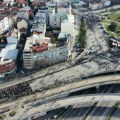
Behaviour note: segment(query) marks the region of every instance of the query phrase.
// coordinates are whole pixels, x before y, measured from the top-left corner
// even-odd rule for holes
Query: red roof
[[[36,52],[40,52],[48,50],[48,45],[44,44],[40,45],[42,46],[39,46],[35,45],[37,46],[32,46],[32,48],[33,52],[38,53]]]
[[[24,28],[19,29],[20,32],[26,32],[27,30],[27,29],[23,27]]]

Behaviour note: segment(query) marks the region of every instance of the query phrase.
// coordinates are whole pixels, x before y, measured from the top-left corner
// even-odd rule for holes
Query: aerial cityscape
[[[120,120],[120,0],[0,0],[0,120]]]

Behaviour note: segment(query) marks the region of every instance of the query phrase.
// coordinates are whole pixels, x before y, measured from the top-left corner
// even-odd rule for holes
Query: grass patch
[[[120,13],[115,13],[107,16],[109,17],[102,20],[102,21],[104,24],[105,28],[109,34],[116,37],[120,37]],[[115,23],[116,25],[116,30],[113,30],[113,32],[110,28],[109,30],[109,26],[112,24],[110,23]]]
[[[111,20],[118,21],[118,18],[120,18],[120,13],[116,13],[109,15],[109,17]]]

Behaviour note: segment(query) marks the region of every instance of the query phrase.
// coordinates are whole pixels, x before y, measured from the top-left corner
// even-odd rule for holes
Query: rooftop
[[[18,52],[18,49],[16,49],[17,43],[17,39],[13,37],[9,36],[8,38],[7,36],[7,43],[5,47],[4,46],[0,52],[0,63],[1,63],[7,60],[15,60],[17,56]]]
[[[67,40],[68,36],[68,34],[64,33],[60,32],[62,33],[59,33],[58,40]]]
[[[68,15],[65,13],[55,13],[55,15],[53,15],[57,18],[61,18],[59,19],[63,20],[68,18]]]
[[[46,43],[41,43],[43,44],[36,42],[38,43],[34,43],[32,47],[32,52],[35,53],[44,51],[48,50],[48,44]]]
[[[20,18],[28,20],[29,18],[29,14],[26,12],[18,12],[17,14],[17,18]]]
[[[32,26],[31,32],[35,31],[43,33],[45,27],[45,23],[37,21],[35,21]]]
[[[25,45],[24,52],[30,52],[32,49],[32,52],[37,53],[35,52],[40,52],[48,50],[48,43],[50,43],[50,38],[44,37],[40,37],[39,35],[35,35],[35,33],[32,37],[28,37]]]

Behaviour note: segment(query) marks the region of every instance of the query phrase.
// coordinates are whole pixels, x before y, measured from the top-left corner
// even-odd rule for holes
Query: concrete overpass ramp
[[[85,97],[85,95],[73,97],[66,98],[58,100],[54,100],[51,102],[44,104],[41,105],[36,107],[34,106],[30,107],[32,108],[28,110],[27,113],[28,116],[25,117],[31,116],[31,114],[29,113],[35,114],[39,111],[40,112],[48,111],[59,108],[64,107],[71,105],[73,105],[85,102],[92,102],[107,101],[114,101],[119,102],[120,100],[120,95],[118,94],[89,94],[91,95],[86,95]]]

